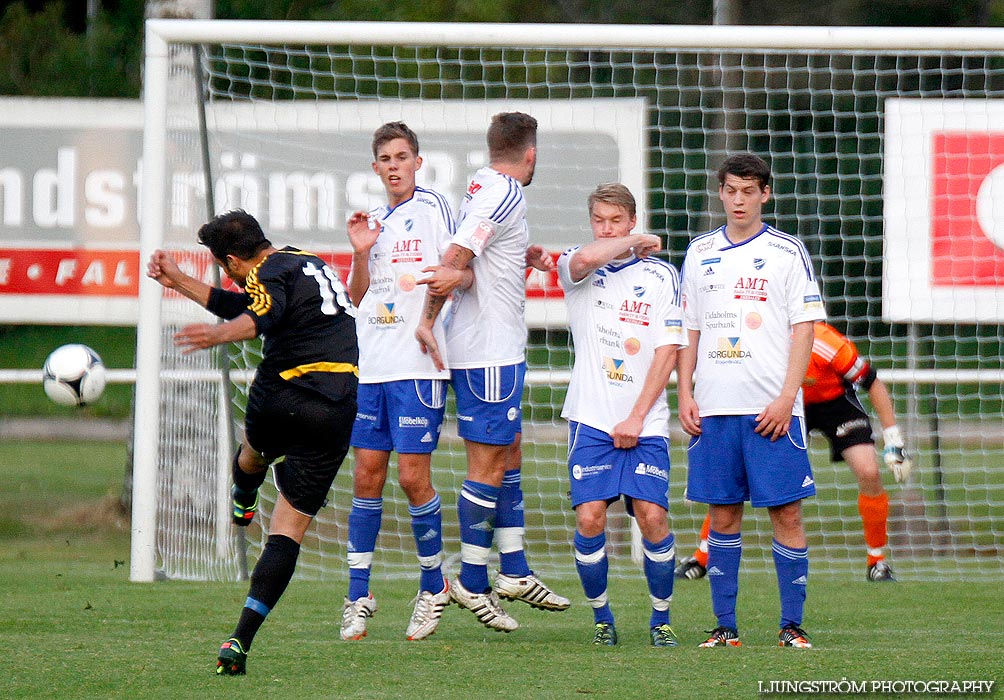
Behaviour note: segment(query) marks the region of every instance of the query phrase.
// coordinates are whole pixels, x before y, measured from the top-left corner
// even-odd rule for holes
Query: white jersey
[[[518,181],[485,166],[476,172],[466,192],[457,216],[457,230],[452,242],[472,251],[475,257],[470,264],[475,280],[469,289],[454,293],[452,308],[446,322],[448,366],[459,369],[466,369],[510,365],[524,361],[527,334],[524,317],[526,252],[529,242],[525,202],[522,187]]]
[[[695,399],[701,415],[755,415],[780,395],[787,370],[793,324],[826,319],[819,288],[808,253],[799,239],[764,224],[760,232],[742,243],[734,244],[725,236],[725,226],[697,237],[689,244],[682,270],[682,287],[686,329],[700,331],[695,374]],[[802,397],[799,389],[792,415],[803,416]]]
[[[565,294],[575,354],[571,378],[562,413],[564,418],[610,433],[615,426],[628,417],[642,389],[657,348],[667,345],[687,346],[687,340],[683,328],[683,313],[680,304],[680,280],[676,269],[668,263],[652,258],[632,258],[622,261],[613,261],[577,282],[572,281],[569,266],[579,246],[565,251],[558,259],[558,274]],[[664,398],[655,402],[646,417],[640,436],[669,436],[669,406]]]
[[[370,212],[382,228],[369,256],[370,285],[359,305],[356,319],[359,350],[359,383],[375,383],[408,379],[447,379],[450,371],[437,371],[429,355],[422,353],[414,334],[424,308],[425,288],[415,281],[428,275],[421,270],[437,263],[450,242],[454,227],[451,210],[445,198],[433,191],[417,187],[412,197],[392,209],[387,204]],[[444,325],[438,320],[433,330],[441,349],[445,347]]]

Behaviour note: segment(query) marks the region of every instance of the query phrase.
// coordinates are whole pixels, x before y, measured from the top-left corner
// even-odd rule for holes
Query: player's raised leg
[[[521,464],[522,460],[521,433],[517,433],[515,440],[507,452],[507,468],[504,475],[497,505],[496,540],[499,549],[500,571],[494,583],[494,590],[499,597],[510,600],[520,600],[540,609],[554,611],[566,610],[570,605],[570,600],[554,592],[529,568],[524,547],[525,521],[523,493],[521,487]]]
[[[258,497],[259,489],[267,476],[268,462],[265,458],[250,447],[245,440],[235,455],[232,464],[232,519],[235,525],[244,527],[250,524],[257,511],[259,499]]]

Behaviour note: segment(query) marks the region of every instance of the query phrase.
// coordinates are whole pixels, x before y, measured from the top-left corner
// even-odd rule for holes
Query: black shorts
[[[806,418],[806,426],[809,431],[818,430],[823,433],[830,443],[832,461],[843,461],[842,452],[850,447],[862,444],[875,444],[871,423],[868,415],[854,394],[850,395],[845,395],[830,401],[805,406]]]
[[[329,489],[347,453],[356,411],[356,397],[354,391],[339,401],[334,401],[318,393],[286,382],[272,383],[262,386],[255,382],[249,393],[245,422],[246,437],[249,444],[270,462],[282,456],[286,457],[275,469],[276,487],[294,509],[306,515],[314,516],[325,503]]]

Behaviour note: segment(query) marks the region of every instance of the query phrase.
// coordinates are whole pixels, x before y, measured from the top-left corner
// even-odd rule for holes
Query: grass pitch
[[[0,698],[131,698],[324,698],[473,700],[507,698],[650,698],[758,697],[759,683],[774,680],[983,680],[1004,681],[998,653],[1004,639],[1004,612],[997,583],[929,583],[867,584],[862,576],[812,579],[805,623],[817,648],[807,651],[776,648],[777,606],[776,582],[768,574],[742,576],[739,612],[743,649],[696,649],[713,623],[707,581],[677,582],[672,620],[682,645],[675,649],[652,649],[648,644],[648,598],[642,578],[612,581],[610,593],[621,641],[616,649],[590,646],[592,618],[576,579],[546,579],[573,599],[573,607],[565,613],[543,613],[519,604],[508,605],[523,627],[509,636],[484,630],[469,613],[451,605],[437,634],[422,643],[403,640],[415,585],[407,581],[372,581],[380,608],[364,641],[340,642],[338,628],[346,579],[323,583],[296,580],[262,629],[249,656],[247,678],[215,677],[215,651],[232,628],[247,591],[246,583],[211,584],[173,581],[139,585],[128,582],[128,527],[117,507],[127,452],[123,444],[0,442],[0,467],[5,478],[0,495],[0,649]]]

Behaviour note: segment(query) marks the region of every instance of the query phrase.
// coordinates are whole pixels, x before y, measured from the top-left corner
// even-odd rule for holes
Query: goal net
[[[1004,315],[1004,132],[993,131],[1004,115],[1004,31],[586,26],[153,21],[147,24],[142,256],[161,246],[186,254],[192,270],[206,276],[211,261],[193,242],[206,213],[241,207],[258,217],[272,241],[315,251],[345,274],[350,255],[344,223],[350,213],[382,203],[382,185],[370,168],[372,132],[385,121],[404,120],[419,134],[424,162],[419,181],[458,204],[469,174],[486,161],[484,133],[493,113],[526,110],[540,121],[538,173],[527,191],[532,240],[555,252],[590,239],[585,197],[600,182],[622,180],[639,198],[641,228],[665,236],[668,259],[678,266],[691,237],[723,223],[715,173],[726,154],[750,149],[772,164],[774,195],[764,218],[803,240],[813,256],[831,323],[852,338],[889,386],[915,467],[910,483],[899,485],[882,469],[891,504],[889,555],[900,579],[999,578],[1004,537],[1004,464],[1001,422],[1001,319]],[[240,432],[245,387],[258,358],[255,345],[180,358],[170,342],[173,330],[199,313],[146,280],[140,292],[132,578],[235,578],[244,574],[243,549],[253,559],[262,547],[275,492],[266,487],[264,508],[241,542],[229,522],[228,466]],[[528,559],[544,575],[574,575],[564,422],[559,417],[573,355],[557,279],[536,273],[528,278],[529,375],[524,400],[523,473]],[[831,463],[827,444],[818,435],[810,442],[818,495],[803,508],[815,574],[863,575],[865,552],[854,477],[846,465]],[[353,463],[348,458],[301,550],[299,576],[343,579]],[[373,575],[406,577],[418,574],[407,508],[392,461]],[[459,553],[454,503],[467,467],[450,409],[432,473],[443,502],[446,554]],[[670,515],[680,557],[696,544],[704,507],[685,503],[686,441],[673,419]],[[773,570],[767,513],[749,510],[744,525],[744,567],[749,571]],[[613,507],[609,543],[613,576],[635,576],[627,516]]]

